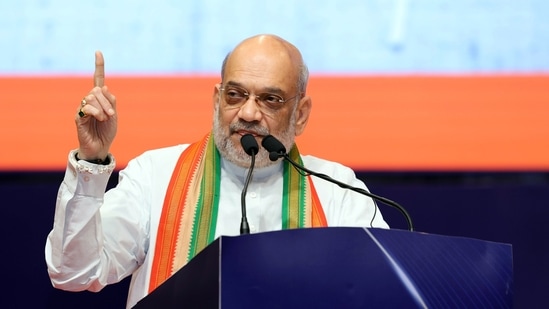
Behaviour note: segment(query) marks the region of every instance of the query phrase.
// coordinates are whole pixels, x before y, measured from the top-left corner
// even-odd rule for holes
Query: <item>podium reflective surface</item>
[[[513,301],[512,245],[468,238],[444,236],[397,230],[331,227],[323,228],[288,230],[231,237],[223,236],[213,242],[183,268],[135,306],[135,308],[392,308],[467,308],[486,307],[511,308]]]

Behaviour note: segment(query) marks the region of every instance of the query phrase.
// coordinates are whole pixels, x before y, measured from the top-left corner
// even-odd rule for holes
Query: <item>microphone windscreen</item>
[[[270,152],[269,155],[269,159],[272,161],[277,161],[279,159],[282,154],[274,152]]]
[[[253,135],[249,134],[245,134],[247,135],[242,136],[240,141],[243,148],[246,153],[251,156],[258,153],[259,147],[257,142]]]
[[[286,150],[284,146],[281,142],[271,135],[267,135],[269,136],[264,137],[262,141],[262,145],[267,151],[271,153],[274,152],[278,154],[283,153],[281,154],[286,154]]]

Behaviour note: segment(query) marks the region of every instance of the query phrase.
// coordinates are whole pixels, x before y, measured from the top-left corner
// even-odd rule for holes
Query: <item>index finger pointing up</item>
[[[104,85],[104,80],[105,76],[104,69],[104,60],[103,55],[100,51],[96,51],[95,56],[95,61],[94,82],[94,87],[103,87]]]

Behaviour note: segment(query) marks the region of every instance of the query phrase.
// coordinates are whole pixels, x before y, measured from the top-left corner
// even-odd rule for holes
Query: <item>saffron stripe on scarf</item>
[[[196,175],[198,164],[203,155],[203,150],[199,143],[193,143],[183,152],[178,161],[168,187],[160,221],[158,225],[158,229],[154,259],[151,274],[149,286],[149,292],[166,280],[171,274],[172,266],[172,255],[174,254],[177,241],[176,240],[179,233],[178,227],[185,207],[170,207],[170,205],[184,205],[183,201],[186,197],[186,191],[193,179]]]

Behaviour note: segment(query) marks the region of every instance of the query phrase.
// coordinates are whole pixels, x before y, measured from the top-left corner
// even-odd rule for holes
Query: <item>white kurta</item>
[[[146,152],[133,160],[119,174],[119,185],[105,193],[108,180],[114,166],[114,161],[108,166],[95,165],[81,160],[77,162],[74,158],[74,151],[70,153],[65,177],[59,189],[54,220],[54,226],[47,239],[45,253],[50,278],[55,287],[66,290],[75,291],[85,290],[98,291],[108,284],[115,283],[133,274],[126,306],[131,307],[147,294],[159,220],[167,188],[175,165],[181,153],[189,145],[180,145]],[[327,181],[312,177],[329,226],[388,227],[372,199],[352,191],[343,189]],[[247,217],[252,233],[281,230],[282,172],[283,164],[279,163],[270,167],[255,170],[247,192]],[[238,235],[241,221],[241,193],[248,170],[222,159],[220,198],[216,231],[216,237],[223,235]],[[309,156],[302,156],[304,165],[310,170],[325,174],[339,181],[355,187],[366,188],[363,182],[358,180],[351,169],[340,164]]]

